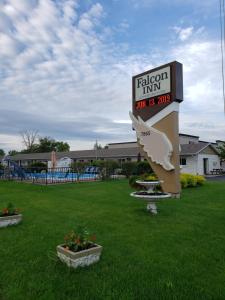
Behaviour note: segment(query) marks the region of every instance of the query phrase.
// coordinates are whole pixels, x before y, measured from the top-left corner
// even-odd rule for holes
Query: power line
[[[225,9],[224,0],[219,0],[220,4],[220,29],[221,47],[221,59],[222,83],[223,91],[224,109],[224,114],[225,112],[225,86],[224,69],[224,58],[225,40],[225,32],[224,28],[225,20]]]

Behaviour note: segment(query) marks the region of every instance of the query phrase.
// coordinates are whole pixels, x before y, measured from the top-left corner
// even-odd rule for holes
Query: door
[[[208,158],[203,158],[203,167],[204,173],[206,176],[209,172],[208,165],[209,163]]]

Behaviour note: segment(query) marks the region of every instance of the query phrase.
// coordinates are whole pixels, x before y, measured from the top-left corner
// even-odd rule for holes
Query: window
[[[187,163],[186,162],[186,158],[180,158],[180,165],[186,165]]]

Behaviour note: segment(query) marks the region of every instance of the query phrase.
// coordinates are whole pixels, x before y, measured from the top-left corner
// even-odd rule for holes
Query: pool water
[[[51,172],[47,172],[49,173],[31,173],[27,174],[28,176],[29,177],[33,179],[48,179],[65,180],[85,180],[96,179],[100,176],[97,174],[93,174],[85,173],[81,174],[75,173]]]

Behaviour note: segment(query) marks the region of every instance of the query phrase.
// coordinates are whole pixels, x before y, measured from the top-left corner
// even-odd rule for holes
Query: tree
[[[13,156],[19,153],[21,153],[15,150],[9,150],[8,153],[8,155]]]
[[[5,151],[2,149],[0,149],[0,156],[5,156]]]
[[[97,139],[96,141],[93,148],[94,150],[98,150],[102,149],[102,148],[101,144],[98,144]]]
[[[56,142],[55,143],[55,148],[57,152],[66,152],[70,151],[70,147],[68,143],[66,142],[58,141]]]
[[[37,152],[41,153],[42,152],[49,152],[57,150],[55,148],[55,140],[50,137],[42,137],[44,138],[39,138],[39,143],[37,148],[36,151]]]
[[[35,142],[37,141],[38,135],[38,130],[25,130],[21,132],[20,133],[22,138],[22,142],[26,148],[23,152],[25,153],[30,152],[35,152],[35,146],[36,148]]]
[[[225,160],[225,143],[224,141],[222,145],[218,147],[219,155],[222,160]]]
[[[39,143],[36,145],[35,146],[34,152],[40,153],[43,152],[49,152],[53,151],[60,152],[68,152],[70,149],[70,147],[68,143],[60,141],[56,141],[56,140],[50,137],[41,137],[43,138],[39,138]]]
[[[67,152],[71,149],[68,143],[61,141],[57,141],[54,139],[50,137],[39,137],[38,139],[38,132],[37,130],[35,131],[27,130],[21,133],[21,134],[23,141],[24,146],[25,144],[26,149],[22,150],[21,153],[38,153],[55,151],[58,152]]]

